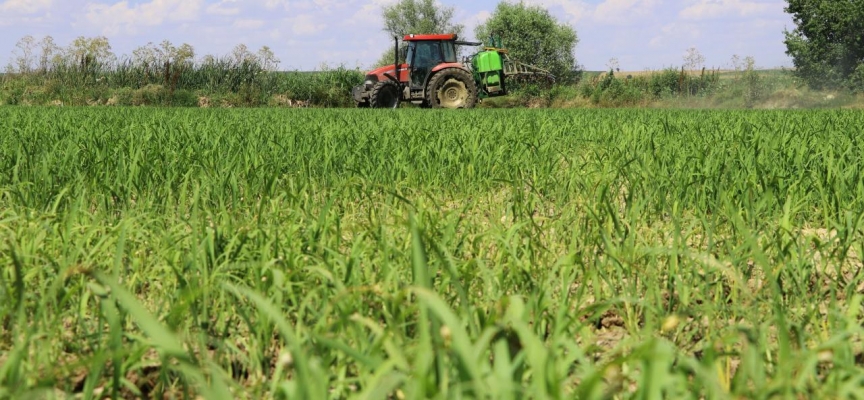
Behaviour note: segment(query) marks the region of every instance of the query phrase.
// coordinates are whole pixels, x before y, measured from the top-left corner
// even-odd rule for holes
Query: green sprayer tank
[[[472,63],[475,79],[479,84],[481,96],[486,95],[492,96],[505,94],[504,81],[503,61],[500,53],[495,50],[487,50],[477,53],[473,58]]]

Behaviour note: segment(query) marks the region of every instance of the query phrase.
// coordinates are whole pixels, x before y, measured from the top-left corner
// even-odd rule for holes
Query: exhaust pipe
[[[396,80],[397,86],[399,83],[398,78],[399,74],[398,73],[399,57],[398,36],[394,36],[394,73]]]
[[[399,82],[398,77],[399,53],[398,40],[398,36],[394,36],[394,70],[393,75],[388,73],[384,73],[384,77],[385,76],[392,81],[399,87],[400,91],[403,89],[402,84]]]

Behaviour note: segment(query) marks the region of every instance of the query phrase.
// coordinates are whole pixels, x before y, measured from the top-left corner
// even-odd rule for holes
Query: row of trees
[[[105,62],[114,58],[108,39],[104,37],[96,37],[92,38],[80,37],[76,39],[65,48],[60,47],[51,36],[47,36],[38,41],[32,36],[28,35],[18,41],[13,52],[13,58],[6,70],[11,73],[28,73],[36,71],[48,71],[61,64],[66,65],[86,64],[96,62]]]
[[[60,69],[67,70],[71,68],[86,69],[97,65],[102,67],[123,63],[158,70],[170,67],[188,67],[196,63],[196,53],[194,48],[186,43],[176,46],[166,39],[159,44],[148,43],[133,50],[131,55],[118,57],[113,51],[108,39],[104,36],[94,37],[78,37],[65,47],[60,47],[50,35],[38,40],[29,34],[18,41],[13,52],[12,59],[5,69],[9,73],[46,73]],[[241,44],[234,47],[226,59],[237,64],[252,62],[266,70],[275,71],[280,61],[269,47],[264,46],[256,52],[251,51],[246,45]],[[199,62],[204,65],[216,63],[218,58],[212,55],[205,55]]]

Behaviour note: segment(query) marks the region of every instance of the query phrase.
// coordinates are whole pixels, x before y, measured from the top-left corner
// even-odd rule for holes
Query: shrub
[[[579,86],[569,85],[557,85],[548,91],[549,100],[560,100],[565,101],[572,100],[580,96]]]
[[[594,91],[594,85],[589,79],[583,79],[577,86],[577,92],[581,97],[586,99],[591,98]]]
[[[680,92],[680,86],[679,82],[681,74],[678,70],[672,68],[668,68],[657,74],[653,74],[648,84],[650,93],[656,98],[664,97],[676,94]]]
[[[133,104],[133,99],[135,90],[131,88],[125,87],[127,88],[120,88],[114,91],[113,93],[105,103],[106,105],[119,106],[128,106]]]
[[[22,84],[13,84],[4,90],[7,94],[4,100],[4,104],[11,105],[18,105],[23,104],[26,93],[26,86]]]
[[[170,100],[170,94],[162,85],[151,84],[132,92],[131,104],[135,106],[149,106],[164,105]]]
[[[193,92],[184,89],[175,90],[171,98],[171,106],[188,107],[198,107],[198,97]]]
[[[864,93],[864,62],[858,64],[856,68],[849,78],[849,86],[850,90],[854,93]]]

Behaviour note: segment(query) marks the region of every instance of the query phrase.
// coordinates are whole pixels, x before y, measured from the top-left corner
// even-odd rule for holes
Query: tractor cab
[[[422,92],[425,88],[430,76],[435,68],[447,63],[457,63],[457,57],[455,47],[455,35],[450,34],[448,35],[406,35],[403,40],[407,43],[407,47],[406,60],[409,78],[407,82],[402,82],[408,85],[409,89],[413,92]]]

